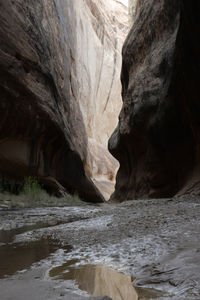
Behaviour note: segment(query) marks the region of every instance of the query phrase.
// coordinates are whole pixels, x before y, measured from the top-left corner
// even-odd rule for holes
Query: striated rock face
[[[117,124],[118,120],[118,116],[122,106],[121,95],[121,84],[120,80],[121,64],[121,49],[128,32],[128,9],[124,5],[117,1],[113,0],[82,0],[76,1],[75,10],[76,34],[77,46],[77,56],[76,60],[77,66],[77,77],[80,93],[80,106],[84,121],[88,137],[94,139],[106,148],[110,136]]]
[[[192,1],[182,0],[140,0],[137,4],[137,12],[134,24],[127,38],[123,49],[122,84],[123,107],[120,114],[119,123],[109,142],[110,152],[120,161],[120,168],[117,175],[116,191],[110,199],[122,201],[126,199],[156,197],[167,197],[179,194],[200,192],[200,134],[199,115],[200,111],[199,100],[200,36],[200,27],[199,18],[200,2],[196,0]]]
[[[122,106],[120,74],[121,70],[121,51],[123,43],[128,32],[128,8],[116,0],[77,0],[74,5],[75,12],[74,14],[76,31],[75,32],[77,45],[75,61],[76,69],[76,78],[79,91],[79,103],[85,126],[87,135],[89,138],[87,159],[85,164],[85,168],[90,176],[100,189],[107,200],[114,190],[115,177],[118,166],[117,162],[110,154],[107,149],[108,140],[118,121],[118,116]]]

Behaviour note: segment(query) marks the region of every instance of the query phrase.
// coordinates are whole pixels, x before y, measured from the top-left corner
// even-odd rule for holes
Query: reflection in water
[[[139,300],[138,295],[133,285],[132,281],[131,276],[125,275],[107,267],[91,265],[88,265],[76,267],[69,267],[69,262],[59,267],[54,268],[49,271],[49,276],[55,279],[73,280],[77,283],[79,288],[86,291],[93,296],[108,296],[115,300]]]
[[[12,275],[17,271],[25,269],[29,267],[34,263],[39,261],[47,257],[52,253],[56,251],[61,246],[48,238],[44,238],[40,240],[27,243],[11,244],[7,244],[0,247],[0,279],[7,275]]]

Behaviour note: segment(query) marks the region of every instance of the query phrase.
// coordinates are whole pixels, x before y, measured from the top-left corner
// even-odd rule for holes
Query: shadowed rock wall
[[[200,2],[196,0],[191,1],[183,0],[140,0],[137,4],[137,11],[134,24],[125,42],[123,49],[123,63],[121,76],[122,86],[123,107],[120,114],[118,126],[109,141],[109,148],[111,152],[120,162],[120,168],[117,175],[116,189],[110,200],[122,201],[127,199],[140,198],[165,197],[189,193],[200,193],[200,128],[199,117],[200,111],[199,98],[200,40],[200,24],[199,20]]]
[[[0,0],[0,94],[1,98],[0,105],[0,171],[2,180],[9,180],[22,181],[23,177],[28,175],[35,176],[50,189],[66,189],[70,192],[78,191],[80,195],[88,201],[101,202],[103,198],[83,169],[87,156],[87,137],[82,115],[80,111],[79,100],[80,92],[77,80],[77,68],[75,64],[78,45],[75,31],[76,27],[75,9],[76,1],[66,0],[38,1],[32,0],[22,1]]]

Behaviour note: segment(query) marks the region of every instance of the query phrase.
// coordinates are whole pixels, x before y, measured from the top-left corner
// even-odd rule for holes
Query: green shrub
[[[36,178],[32,177],[28,176],[30,177],[25,177],[24,182],[24,184],[22,190],[22,194],[23,194],[32,200],[36,200],[39,196],[39,195],[42,191],[42,188],[38,182]]]
[[[62,197],[58,197],[51,195],[49,195],[46,191],[42,189],[42,186],[38,182],[36,178],[30,176],[24,178],[24,182],[19,194],[15,194],[5,191],[1,193],[1,182],[0,185],[0,206],[5,205],[9,207],[21,208],[30,207],[53,207],[74,206],[84,206],[89,204],[82,201],[78,193],[76,192],[72,195],[66,193]]]

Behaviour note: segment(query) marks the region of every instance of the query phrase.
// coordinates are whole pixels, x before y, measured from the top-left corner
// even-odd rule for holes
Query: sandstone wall
[[[107,200],[114,189],[115,177],[118,166],[117,161],[113,159],[107,149],[108,140],[118,121],[118,116],[122,106],[121,95],[121,85],[120,78],[122,59],[121,52],[123,43],[128,32],[128,12],[127,7],[115,0],[86,0],[82,1],[75,1],[75,23],[76,29],[77,51],[75,60],[76,70],[76,77],[80,93],[79,98],[80,107],[85,125],[87,136],[89,137],[87,161],[85,165],[85,168],[90,176],[103,193]]]
[[[128,12],[126,7],[122,4],[114,0],[85,0],[83,1],[76,1],[76,39],[78,44],[76,61],[77,69],[77,76],[80,92],[80,106],[85,124],[88,137],[94,139],[106,148],[108,140],[113,130],[116,126],[118,121],[118,116],[122,105],[121,96],[121,84],[120,80],[121,64],[122,59],[121,54],[122,46],[128,32]]]
[[[199,194],[200,184],[200,153],[199,149],[200,139],[199,112],[200,114],[199,98],[200,34],[199,14],[200,4],[198,0],[191,1],[183,0],[140,0],[137,4],[137,12],[133,26],[123,46],[122,85],[123,107],[120,114],[118,126],[111,138],[109,144],[110,152],[120,161],[120,167],[117,177],[116,191],[110,199],[121,201],[136,198],[169,197],[179,194],[192,193]]]
[[[85,198],[95,201],[101,201],[102,197],[91,181],[88,175],[93,178],[103,175],[94,171],[93,165],[97,163],[96,156],[91,153],[88,143],[88,137],[105,149],[107,145],[108,138],[117,122],[117,118],[121,105],[121,86],[119,77],[121,66],[121,49],[127,30],[127,8],[115,0],[104,1],[100,0],[57,0],[47,1],[22,0],[10,1],[0,0],[0,91],[1,95],[0,110],[1,117],[0,134],[0,172],[3,181],[8,180],[20,181],[27,175],[36,176],[43,184],[52,189],[66,189],[70,192],[78,191]],[[116,161],[112,167],[113,179],[116,171]],[[106,155],[113,163],[114,160],[107,153]],[[110,168],[106,176],[107,180],[110,173]],[[105,167],[108,161],[104,160]]]
[[[137,0],[129,0],[129,4],[128,2],[129,8],[129,25],[132,26],[134,19],[136,7]]]
[[[0,92],[1,96],[0,109],[1,118],[0,135],[0,168],[2,181],[10,179],[20,181],[27,175],[37,176],[39,180],[52,188],[62,186],[71,192],[76,190],[84,197],[92,201],[102,201],[102,197],[84,171],[83,163],[87,156],[87,136],[78,102],[79,93],[75,78],[76,74],[76,69],[73,64],[77,46],[76,37],[72,30],[74,5],[73,1],[25,1],[20,0],[14,1],[0,1],[0,17],[1,21],[0,32]]]

